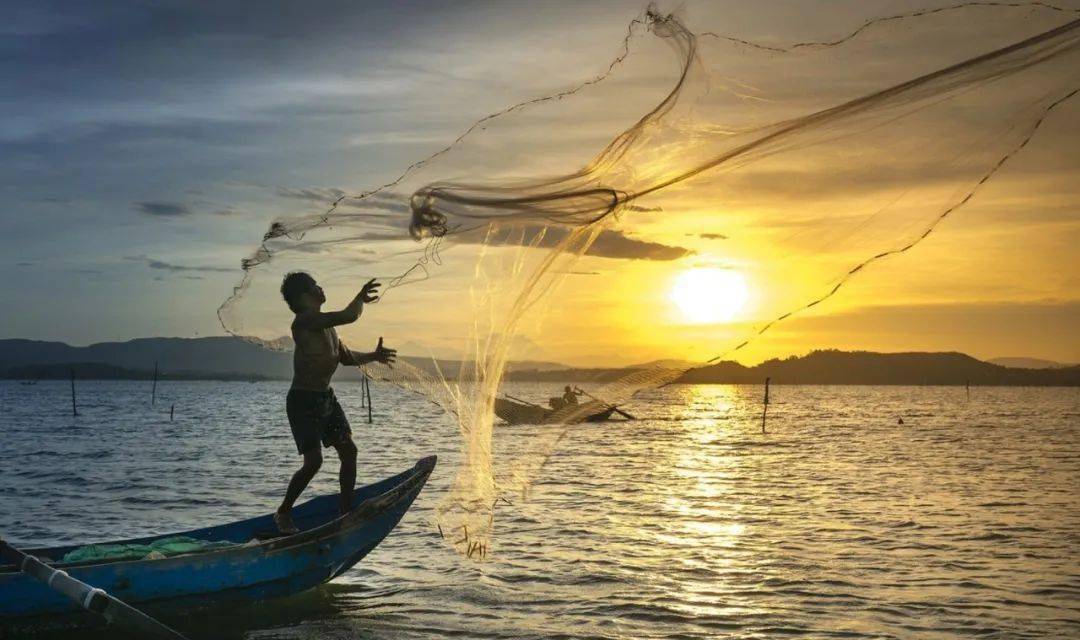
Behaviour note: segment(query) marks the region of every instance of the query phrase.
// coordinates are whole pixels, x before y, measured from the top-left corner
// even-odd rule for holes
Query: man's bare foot
[[[291,512],[282,512],[278,511],[274,513],[273,518],[275,524],[279,532],[288,535],[297,534],[299,530],[294,523],[291,516]]]

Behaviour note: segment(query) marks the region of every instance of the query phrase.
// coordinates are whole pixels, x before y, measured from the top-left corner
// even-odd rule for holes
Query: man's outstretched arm
[[[380,285],[374,278],[367,282],[350,303],[343,310],[332,312],[315,312],[298,315],[294,323],[294,327],[300,329],[323,329],[355,322],[362,314],[363,304],[378,301],[378,289]]]
[[[372,362],[380,362],[389,365],[393,364],[396,358],[397,350],[383,347],[383,339],[380,337],[375,351],[370,353],[359,353],[351,351],[343,342],[339,342],[340,346],[340,353],[339,360],[340,364],[354,366],[360,366]]]

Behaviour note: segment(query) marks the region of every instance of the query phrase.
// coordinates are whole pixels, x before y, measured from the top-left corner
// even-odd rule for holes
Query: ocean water
[[[971,388],[917,387],[772,387],[766,434],[761,433],[760,386],[674,386],[644,394],[628,407],[640,420],[573,426],[525,498],[500,507],[487,561],[465,560],[438,537],[433,510],[447,490],[459,458],[456,425],[435,406],[391,388],[374,386],[374,424],[368,424],[356,384],[342,384],[336,390],[352,420],[360,455],[359,482],[372,481],[409,467],[420,457],[437,452],[441,463],[409,513],[386,541],[349,573],[322,588],[291,598],[176,622],[192,638],[823,638],[1080,638],[1080,389]],[[162,382],[153,406],[147,382],[79,381],[79,417],[71,417],[68,382],[42,382],[32,386],[0,381],[0,532],[12,542],[36,546],[163,533],[266,513],[275,507],[298,461],[284,414],[285,382]],[[497,452],[523,447],[540,427],[497,427]],[[307,496],[336,492],[336,462],[331,451]],[[511,393],[542,400],[557,386],[519,383]],[[113,637],[100,632],[63,634],[71,639]]]

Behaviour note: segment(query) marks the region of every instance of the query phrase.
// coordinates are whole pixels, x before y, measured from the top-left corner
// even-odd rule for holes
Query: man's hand
[[[383,346],[383,338],[380,336],[376,349],[372,354],[375,361],[391,366],[395,362],[397,351]]]
[[[353,323],[361,316],[363,304],[378,301],[378,289],[381,285],[373,278],[363,286],[361,290],[347,306],[340,311],[332,312],[312,312],[297,316],[292,328],[301,329],[312,329],[316,330]]]
[[[375,278],[371,278],[362,288],[356,298],[360,300],[364,303],[372,303],[378,301],[378,289],[381,285]]]

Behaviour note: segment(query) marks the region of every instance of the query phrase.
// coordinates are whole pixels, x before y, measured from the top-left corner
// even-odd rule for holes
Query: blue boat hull
[[[325,582],[348,570],[379,544],[399,522],[425,484],[437,461],[434,456],[419,461],[412,469],[355,491],[355,509],[343,516],[337,516],[338,495],[321,496],[294,508],[294,519],[301,530],[299,534],[262,541],[254,540],[258,535],[275,529],[270,515],[197,530],[131,540],[115,541],[106,544],[145,543],[172,535],[239,543],[227,548],[159,559],[53,565],[133,605],[158,610],[241,601],[249,602],[298,593]],[[0,567],[0,627],[41,617],[92,621],[77,606],[45,585],[9,567]],[[81,545],[26,550],[28,554],[56,560]]]

